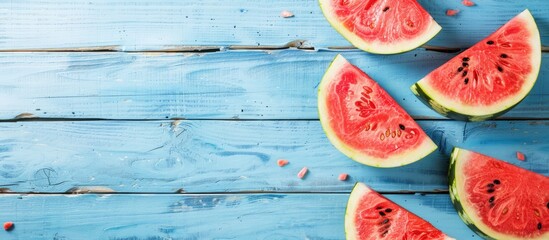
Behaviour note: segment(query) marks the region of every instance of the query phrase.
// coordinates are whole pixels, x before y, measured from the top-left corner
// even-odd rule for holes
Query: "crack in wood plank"
[[[237,50],[266,51],[291,49],[307,51],[363,51],[353,46],[331,46],[318,48],[310,44],[305,40],[294,40],[282,45],[241,45],[219,46],[167,46],[161,49],[141,50],[126,50],[117,45],[105,46],[80,47],[76,48],[40,48],[18,49],[0,49],[0,52],[12,53],[23,52],[50,52],[54,53],[69,52],[116,52],[139,53],[200,53],[226,51]],[[432,51],[446,53],[456,53],[465,50],[465,48],[459,48],[428,45],[424,45],[419,47],[428,51]],[[549,46],[542,46],[540,51],[544,53],[549,52]]]

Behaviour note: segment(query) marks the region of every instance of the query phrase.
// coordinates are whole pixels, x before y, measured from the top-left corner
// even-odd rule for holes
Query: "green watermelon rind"
[[[324,132],[334,147],[351,159],[362,164],[374,167],[383,168],[387,168],[398,167],[413,163],[422,159],[436,150],[439,147],[427,136],[420,146],[398,155],[394,155],[390,158],[382,159],[364,155],[357,150],[345,144],[336,134],[331,128],[328,123],[326,105],[324,101],[324,88],[330,81],[334,73],[336,73],[340,66],[348,62],[344,57],[338,54],[331,62],[322,79],[318,87],[318,112],[321,125]]]
[[[456,172],[456,164],[459,154],[462,149],[455,147],[451,154],[449,168],[448,176],[449,184],[449,194],[451,198],[451,201],[457,212],[459,216],[466,225],[477,234],[485,239],[493,239],[477,227],[467,212],[464,208],[461,202],[457,188],[457,178],[458,174]]]
[[[329,3],[324,3],[328,0],[318,0],[321,9],[323,14],[333,28],[354,46],[364,51],[377,54],[397,54],[407,52],[415,49],[421,46],[436,36],[443,28],[431,17],[431,24],[426,31],[415,39],[397,42],[391,44],[375,43],[377,42],[368,43],[346,28],[337,20],[337,17],[332,15],[332,9]]]
[[[505,239],[509,240],[516,239],[520,239],[513,236],[503,234],[503,233],[492,231],[479,219],[477,219],[472,213],[476,210],[472,209],[468,209],[466,204],[463,203],[460,197],[460,188],[458,183],[462,183],[464,174],[460,174],[458,165],[467,163],[462,163],[468,154],[473,152],[456,147],[455,146],[451,154],[448,174],[449,186],[449,193],[451,201],[463,222],[473,231],[485,239]],[[549,236],[549,232],[541,236],[536,239],[547,239]]]
[[[527,26],[532,34],[531,43],[533,50],[531,61],[533,69],[529,76],[526,79],[525,83],[530,85],[525,85],[521,92],[517,93],[515,98],[508,98],[510,99],[494,109],[479,107],[460,106],[457,104],[453,104],[451,99],[445,98],[443,94],[431,88],[426,82],[426,77],[420,80],[411,86],[411,91],[424,103],[432,109],[443,116],[458,120],[467,121],[482,121],[495,118],[504,114],[523,101],[534,86],[538,77],[541,65],[541,43],[539,30],[533,17],[528,9],[516,16],[521,17],[528,21]]]
[[[449,108],[443,106],[433,99],[422,89],[420,85],[416,83],[416,84],[412,85],[411,90],[413,94],[417,96],[419,100],[441,115],[453,119],[463,121],[473,121],[471,122],[479,121],[483,121],[501,116],[510,110],[524,100],[525,97],[519,101],[514,105],[502,111],[496,113],[484,115],[469,115],[460,113],[456,110]]]

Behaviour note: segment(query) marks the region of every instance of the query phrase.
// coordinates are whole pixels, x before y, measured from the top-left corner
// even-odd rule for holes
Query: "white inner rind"
[[[329,140],[336,148],[347,156],[356,161],[366,165],[385,168],[402,166],[419,160],[426,156],[438,148],[437,146],[427,135],[423,140],[419,146],[409,149],[398,154],[394,154],[387,158],[379,158],[365,154],[358,149],[355,149],[345,144],[333,130],[330,125],[330,117],[327,110],[327,87],[345,65],[350,64],[345,58],[338,54],[332,62],[325,74],[319,86],[318,95],[318,100],[319,116],[321,124]]]
[[[349,31],[338,19],[334,14],[334,10],[331,4],[331,0],[319,0],[320,6],[324,15],[330,24],[346,39],[354,46],[360,49],[371,53],[384,54],[391,54],[400,53],[412,50],[422,45],[434,37],[443,28],[430,16],[427,29],[422,33],[418,35],[414,38],[391,41],[392,42],[370,41],[366,41],[353,32]]]
[[[358,239],[358,233],[356,229],[356,224],[355,220],[356,218],[355,214],[360,202],[361,198],[365,195],[372,191],[372,190],[362,183],[357,183],[352,190],[351,194],[350,194],[346,209],[344,224],[345,222],[345,232],[347,240],[351,240]]]
[[[462,104],[459,99],[449,98],[443,93],[431,87],[429,83],[429,75],[417,82],[417,84],[430,99],[438,104],[451,111],[461,114],[471,116],[481,116],[492,115],[506,110],[512,107],[522,100],[528,94],[535,84],[539,72],[541,61],[541,47],[539,31],[533,17],[527,8],[513,19],[520,18],[526,20],[527,24],[525,26],[531,34],[531,38],[529,40],[530,45],[532,48],[531,61],[532,70],[529,75],[525,77],[525,80],[519,92],[510,97],[504,99],[496,103],[489,106],[475,106]]]
[[[465,174],[463,171],[464,167],[467,165],[469,160],[472,159],[470,156],[472,152],[464,149],[456,148],[452,151],[451,159],[451,163],[455,161],[455,165],[454,182],[450,187],[454,187],[455,197],[460,203],[464,212],[462,215],[463,220],[468,224],[473,224],[481,231],[492,238],[499,239],[517,240],[522,239],[511,235],[507,235],[493,230],[488,226],[484,224],[480,217],[476,213],[475,208],[469,203],[467,195],[465,188],[464,178]],[[544,233],[546,234],[540,236],[537,238],[530,238],[533,239],[549,239],[549,232]]]

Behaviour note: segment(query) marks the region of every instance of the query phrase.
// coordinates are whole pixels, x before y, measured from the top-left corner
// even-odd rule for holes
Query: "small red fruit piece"
[[[518,151],[517,150],[516,155],[517,159],[521,161],[525,161],[525,159],[526,159],[524,154]]]
[[[3,226],[6,232],[7,231],[11,231],[13,229],[14,225],[14,223],[12,222],[5,222]]]
[[[458,14],[459,12],[459,10],[449,9],[447,10],[446,11],[446,15],[449,16],[454,16]]]
[[[294,14],[291,12],[287,10],[283,10],[280,14],[281,17],[285,18],[289,18],[294,17]]]
[[[338,178],[338,180],[342,181],[346,181],[348,177],[348,174],[344,173],[341,173]]]
[[[288,164],[290,162],[287,160],[283,159],[279,159],[277,162],[278,166],[281,167],[282,167]]]
[[[464,6],[470,7],[476,5],[475,3],[469,0],[463,0],[462,3]]]
[[[301,169],[297,175],[298,178],[303,179],[307,173],[308,171],[307,167],[305,167]]]

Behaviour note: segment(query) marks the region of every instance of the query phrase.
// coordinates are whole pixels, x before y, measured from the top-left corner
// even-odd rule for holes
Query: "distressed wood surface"
[[[400,55],[387,56],[373,55],[357,51],[343,52],[309,52],[290,50],[278,51],[233,51],[203,54],[83,53],[0,53],[0,119],[12,119],[21,114],[45,118],[157,119],[176,118],[199,119],[317,119],[317,86],[329,64],[336,54],[341,53],[375,79],[415,118],[442,119],[440,115],[428,108],[411,93],[408,87],[451,58],[454,54],[417,50]],[[534,88],[522,103],[500,118],[549,119],[549,64],[542,64],[538,80]],[[543,54],[543,62],[549,62],[549,54]]]
[[[6,190],[18,192],[64,192],[74,187],[81,187],[84,191],[91,186],[102,187],[98,190],[111,189],[118,192],[172,192],[181,191],[193,193],[210,192],[272,191],[293,192],[349,192],[355,181],[362,181],[381,191],[388,192],[413,191],[434,191],[447,190],[447,173],[449,153],[455,145],[490,155],[545,175],[549,174],[549,143],[545,140],[549,121],[492,121],[480,123],[468,123],[453,121],[435,121],[425,120],[418,122],[438,145],[440,149],[419,162],[399,168],[382,169],[365,166],[350,160],[335,149],[326,138],[318,121],[194,121],[134,121],[20,122],[0,124],[0,181]],[[296,174],[304,165],[311,170],[304,180],[297,179]],[[337,181],[337,176],[344,171],[352,177],[346,182]],[[516,160],[515,151],[521,151],[528,157],[526,162]],[[275,162],[279,159],[288,159],[290,164],[281,169]]]
[[[80,195],[76,196],[14,195],[0,197],[0,207],[11,211],[3,211],[1,219],[15,222],[15,229],[11,232],[0,231],[0,238],[5,239],[80,239],[84,236],[88,239],[267,239],[344,239],[344,215],[348,194],[254,194],[178,195]],[[447,194],[409,195],[389,195],[388,198],[424,218],[449,235],[459,239],[481,239],[463,224],[456,213]]]
[[[0,231],[1,239],[344,239],[343,217],[349,192],[356,181],[363,181],[457,239],[478,239],[458,217],[446,192],[448,159],[452,147],[457,146],[490,155],[544,175],[549,175],[549,143],[546,139],[549,120],[548,54],[544,54],[538,82],[525,100],[498,120],[478,123],[468,123],[444,119],[418,101],[409,90],[409,86],[456,54],[418,50],[399,55],[381,56],[355,51],[337,51],[351,46],[325,20],[315,0],[231,1],[122,0],[52,1],[0,1],[0,208],[0,221],[14,221],[16,228],[10,232]],[[358,164],[338,152],[327,140],[318,122],[316,99],[317,85],[329,63],[339,52],[373,77],[413,116],[440,148],[422,161],[401,168],[379,169]],[[527,7],[531,10],[540,29],[542,44],[549,45],[549,8],[546,1],[476,0],[477,6],[464,8],[460,1],[418,0],[444,28],[428,45],[446,48],[465,48],[480,40]],[[305,165],[311,170],[304,180],[295,175]],[[444,13],[449,8],[462,10],[456,17],[448,17]],[[295,18],[280,18],[281,10],[293,11]],[[347,182],[338,181],[337,177],[342,171],[351,175]],[[275,164],[282,157],[291,163],[282,169]],[[525,153],[527,161],[517,161],[515,151]],[[205,54],[191,51],[219,51]],[[78,195],[85,192],[103,193]]]
[[[97,49],[100,45],[106,49],[123,51],[185,49],[191,46],[226,46],[239,45],[259,47],[274,46],[283,46],[295,40],[305,40],[304,47],[325,48],[335,46],[349,46],[350,44],[333,29],[324,18],[316,0],[300,0],[254,1],[236,0],[232,1],[210,0],[203,1],[149,0],[128,0],[112,2],[108,0],[64,1],[4,1],[0,2],[0,50],[58,48],[74,48]],[[542,43],[549,44],[549,10],[546,6],[546,0],[517,1],[513,0],[479,0],[474,7],[464,7],[459,0],[449,1],[421,0],[419,1],[444,29],[428,44],[449,47],[464,47],[469,46],[480,40],[526,8],[530,9],[536,20],[541,33]],[[296,15],[292,18],[283,18],[279,17],[281,10],[290,10]],[[446,9],[457,9],[461,12],[453,18],[445,15]]]

